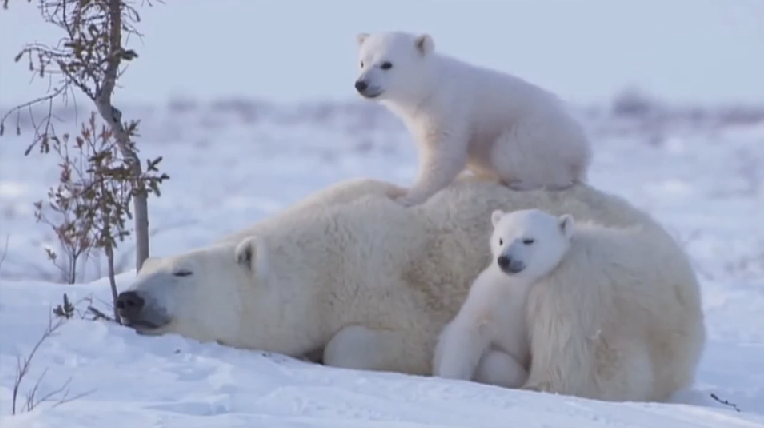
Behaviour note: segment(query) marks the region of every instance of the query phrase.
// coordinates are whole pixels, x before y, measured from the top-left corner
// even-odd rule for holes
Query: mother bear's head
[[[249,237],[239,242],[221,244],[195,250],[176,256],[147,259],[141,268],[134,283],[126,290],[119,294],[116,303],[118,311],[123,323],[141,334],[152,335],[174,333],[201,341],[214,341],[233,345],[245,335],[252,335],[251,331],[244,333],[243,329],[268,329],[263,323],[257,326],[246,325],[252,312],[268,311],[278,297],[272,294],[266,262],[267,249],[262,238]]]

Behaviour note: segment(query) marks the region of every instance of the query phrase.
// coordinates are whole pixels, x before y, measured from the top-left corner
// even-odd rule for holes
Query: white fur
[[[397,32],[358,34],[360,74],[356,81],[356,88],[363,97],[380,102],[401,118],[415,138],[420,152],[420,170],[418,178],[407,194],[397,200],[406,207],[421,203],[446,186],[466,168],[478,175],[499,180],[515,190],[527,190],[545,187],[551,190],[560,190],[576,182],[585,182],[591,156],[589,140],[582,128],[556,96],[516,76],[469,64],[436,52],[432,36]]]
[[[518,388],[524,384],[527,378],[527,366],[530,359],[529,346],[526,336],[524,313],[524,305],[531,282],[523,279],[510,279],[493,263],[482,272],[473,284],[466,300],[453,320],[445,326],[439,338],[434,352],[433,375],[445,378],[465,380],[476,380],[512,388]],[[488,378],[476,379],[476,373],[484,358],[488,352],[504,354],[511,359],[516,370],[512,372],[510,377],[498,379],[496,374],[489,367],[482,370]]]
[[[688,287],[696,279],[686,260],[675,259],[673,245],[664,233],[644,225],[620,226],[605,226],[589,219],[577,222],[567,251],[558,253],[560,259],[550,273],[538,279],[529,292],[526,308],[526,314],[533,357],[528,380],[523,388],[537,391],[558,392],[595,399],[614,401],[661,401],[691,383],[705,343],[701,296],[696,286]],[[535,210],[535,215],[553,222],[559,220],[547,213]],[[563,321],[575,318],[575,323]]]
[[[559,219],[537,210],[520,210],[508,213],[496,209],[491,216],[493,231],[490,239],[491,261],[484,271],[480,273],[471,287],[467,298],[454,319],[444,329],[436,346],[434,360],[434,375],[446,378],[477,381],[500,385],[510,388],[519,388],[524,384],[528,376],[526,368],[531,360],[525,316],[525,304],[529,290],[536,281],[554,268],[569,248],[569,239],[573,229],[573,218],[569,215],[563,215]],[[507,369],[501,363],[501,353],[505,354]]]
[[[495,182],[463,176],[423,204],[407,209],[389,199],[401,190],[395,186],[374,180],[350,180],[324,190],[287,210],[208,247],[146,263],[131,288],[146,301],[138,318],[152,320],[158,328],[135,327],[144,334],[176,333],[202,341],[216,341],[238,348],[266,350],[298,357],[323,352],[323,361],[326,365],[427,375],[432,373],[433,352],[440,330],[457,314],[475,277],[488,263],[491,251],[485,244],[492,231],[486,220],[494,210],[543,209],[559,216],[568,212],[580,220],[592,220],[613,227],[640,225],[653,233],[645,234],[643,250],[661,255],[665,266],[673,266],[656,277],[650,269],[621,277],[617,271],[607,270],[612,287],[628,287],[650,280],[655,287],[672,291],[653,304],[660,310],[650,316],[657,327],[648,340],[664,344],[652,365],[659,372],[653,387],[656,396],[689,384],[700,352],[703,324],[698,285],[684,253],[655,221],[622,199],[581,184],[559,192],[533,191],[515,192]],[[605,296],[587,295],[591,302],[580,302],[580,297],[569,298],[570,291],[547,286],[534,300],[538,315],[528,318],[532,332],[530,378],[541,383],[550,378],[561,393],[578,392],[579,370],[588,370],[594,363],[602,376],[628,377],[636,375],[627,364],[629,355],[614,355],[607,361],[585,353],[589,361],[557,353],[560,348],[587,346],[590,330],[578,330],[576,326],[590,326],[591,313],[607,313],[612,324],[629,326],[644,321],[635,314],[644,302],[629,296],[611,306],[600,306]],[[484,359],[488,372],[512,370],[505,356],[488,353]],[[645,342],[634,341],[631,352],[646,353]],[[565,372],[556,373],[555,360],[563,361]],[[613,396],[625,396],[613,385]],[[576,276],[571,284],[583,284]],[[550,327],[546,338],[542,326]]]

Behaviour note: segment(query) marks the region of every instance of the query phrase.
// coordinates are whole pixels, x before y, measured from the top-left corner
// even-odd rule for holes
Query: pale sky
[[[583,102],[609,99],[615,91],[633,83],[644,87],[657,95],[675,100],[710,103],[720,101],[764,102],[764,0],[515,0],[497,1],[457,0],[312,0],[295,1],[215,0],[166,0],[165,4],[142,9],[144,41],[130,44],[141,55],[126,73],[116,100],[163,103],[170,94],[206,98],[229,95],[287,100],[326,98],[354,99],[353,82],[357,72],[355,34],[360,31],[403,30],[431,33],[439,51],[518,75],[553,90],[565,98]],[[25,63],[14,64],[12,58],[25,41],[54,41],[56,29],[42,25],[33,4],[12,1],[10,11],[0,11],[0,106],[40,95],[46,89],[42,83],[30,85]]]

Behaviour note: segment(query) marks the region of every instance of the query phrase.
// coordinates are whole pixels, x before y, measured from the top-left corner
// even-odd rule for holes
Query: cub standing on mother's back
[[[435,52],[432,36],[398,32],[358,33],[360,75],[355,83],[356,90],[365,98],[379,101],[402,119],[417,141],[421,157],[419,177],[407,193],[396,200],[405,206],[420,204],[449,184],[467,167],[477,175],[499,180],[513,190],[528,190],[544,187],[550,190],[561,190],[577,182],[584,182],[591,157],[589,141],[581,126],[565,110],[560,100],[550,93],[517,77],[469,64]]]

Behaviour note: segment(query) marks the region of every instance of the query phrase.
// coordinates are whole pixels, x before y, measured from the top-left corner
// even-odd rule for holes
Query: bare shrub
[[[71,396],[69,386],[72,379],[68,378],[62,385],[41,395],[40,386],[48,371],[46,367],[33,384],[24,391],[32,366],[35,357],[46,340],[56,335],[59,328],[63,326],[66,321],[77,315],[82,319],[96,320],[101,319],[112,321],[112,319],[101,311],[94,307],[92,295],[81,299],[73,304],[69,300],[68,295],[63,294],[63,303],[58,305],[48,313],[48,319],[47,324],[42,334],[26,356],[16,355],[16,372],[11,390],[11,414],[13,415],[34,410],[38,406],[43,403],[52,403],[53,407],[78,399],[93,392],[89,391]],[[0,254],[0,269],[6,256],[10,236],[7,235],[3,250]],[[78,308],[83,304],[87,305],[85,311]]]
[[[46,205],[41,201],[35,203],[36,216],[38,220],[51,226],[65,252],[67,259],[63,267],[70,284],[77,281],[76,271],[80,257],[88,257],[92,251],[102,251],[106,258],[109,279],[113,298],[116,303],[117,291],[115,276],[114,249],[130,235],[126,220],[132,217],[129,201],[137,188],[149,188],[159,192],[158,185],[167,176],[158,174],[157,165],[162,158],[147,163],[146,168],[138,177],[134,176],[129,160],[125,158],[110,128],[96,125],[96,115],[94,111],[87,122],[83,123],[79,135],[73,138],[64,133],[61,139],[53,135],[47,144],[60,158],[61,172],[58,185],[48,191],[49,200]],[[49,257],[55,264],[57,256],[48,250]],[[114,304],[114,321],[120,321]],[[53,220],[48,219],[51,214],[55,216]]]
[[[104,313],[104,312],[94,306],[94,296],[91,294],[73,303],[71,301],[66,293],[64,293],[62,299],[62,303],[56,306],[52,311],[53,314],[60,318],[69,319],[76,317],[81,320],[86,320],[95,321],[100,320],[113,321],[115,320]],[[85,305],[85,310],[81,309],[81,305]]]
[[[92,153],[87,160],[88,169],[117,160],[123,164],[117,172],[107,167],[101,172],[120,176],[120,195],[133,203],[133,212],[125,214],[133,220],[136,239],[136,266],[138,270],[149,254],[148,196],[153,193],[159,196],[158,186],[168,175],[153,175],[157,180],[145,181],[146,172],[154,174],[161,158],[147,161],[144,169],[134,138],[137,134],[138,121],[122,122],[122,112],[113,105],[112,96],[118,79],[124,71],[123,62],[133,61],[138,56],[134,50],[123,47],[123,37],[142,36],[134,26],[141,21],[135,3],[151,5],[157,0],[34,0],[44,22],[61,30],[65,34],[54,47],[35,42],[27,44],[15,57],[16,61],[27,59],[29,69],[37,78],[48,79],[50,91],[44,96],[13,108],[0,121],[0,135],[4,133],[6,120],[13,115],[16,119],[16,134],[21,135],[21,111],[28,111],[34,130],[33,140],[25,152],[26,156],[36,147],[43,153],[48,153],[53,145],[68,144],[79,139],[58,139],[54,124],[53,105],[56,100],[67,101],[72,92],[79,91],[92,101],[109,130],[109,140],[115,142],[105,151]],[[103,210],[103,219],[108,219],[107,229],[122,226],[117,220],[127,205],[114,205],[106,200],[96,204]],[[89,251],[90,242],[77,242],[76,247],[66,246],[70,258],[80,258]],[[103,187],[90,189],[98,197],[115,194],[111,184],[101,182]],[[39,104],[47,105],[47,112],[41,120],[34,119],[32,107]],[[72,168],[64,159],[61,165],[63,177]],[[113,250],[113,246],[103,247],[108,256]],[[60,232],[67,236],[71,233],[64,227]],[[3,7],[7,10],[9,0],[3,0]],[[66,261],[70,269],[77,264]],[[98,193],[107,187],[111,192]],[[120,155],[112,151],[116,146]],[[94,221],[86,218],[85,223]]]
[[[47,367],[42,373],[31,387],[21,397],[22,391],[22,386],[26,381],[29,375],[33,360],[36,354],[45,341],[56,334],[58,329],[65,323],[67,319],[59,317],[55,318],[49,313],[48,323],[43,333],[26,357],[17,356],[17,368],[12,389],[11,410],[11,414],[15,415],[24,411],[28,412],[33,410],[42,403],[48,402],[52,402],[54,407],[74,400],[82,397],[93,391],[71,396],[69,386],[71,379],[70,378],[57,388],[50,391],[43,395],[39,395],[39,388],[41,383],[47,372]]]

